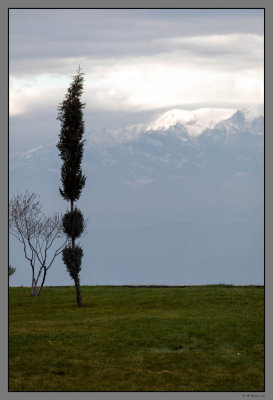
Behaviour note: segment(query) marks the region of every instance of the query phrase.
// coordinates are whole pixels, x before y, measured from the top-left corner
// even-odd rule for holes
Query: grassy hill
[[[75,291],[74,287],[45,287],[39,298],[30,298],[30,288],[9,288],[9,391],[236,391],[264,391],[264,288],[251,286],[243,287],[215,285],[195,287],[82,287],[83,308],[76,307]]]

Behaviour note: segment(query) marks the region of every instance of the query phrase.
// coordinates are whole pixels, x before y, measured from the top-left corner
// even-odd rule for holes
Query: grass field
[[[39,298],[30,298],[30,288],[9,288],[9,391],[236,391],[264,391],[264,287],[238,287],[218,285],[213,286],[170,288],[82,287],[83,308],[76,307],[75,289],[71,287],[45,287]]]

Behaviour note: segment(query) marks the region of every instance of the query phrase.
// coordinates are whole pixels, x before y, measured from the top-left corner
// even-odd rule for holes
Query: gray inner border
[[[272,206],[273,202],[272,177],[273,163],[270,155],[272,148],[273,136],[270,131],[273,124],[272,102],[273,90],[273,81],[268,72],[273,71],[272,33],[273,7],[273,0],[205,0],[137,0],[88,0],[79,0],[75,3],[71,0],[40,1],[30,0],[1,0],[0,7],[0,35],[1,47],[0,70],[0,83],[1,105],[0,110],[1,120],[0,173],[1,179],[0,202],[1,263],[0,296],[1,318],[0,349],[0,396],[1,400],[18,398],[29,399],[72,399],[76,397],[80,399],[115,399],[119,400],[126,399],[201,399],[218,400],[248,398],[273,398],[272,366],[273,362],[273,348],[270,344],[270,339],[273,335],[272,322],[272,290],[270,285],[273,281],[270,262],[273,258],[273,248],[272,244],[273,231],[273,211]],[[120,393],[112,392],[95,393],[91,392],[74,393],[56,392],[37,392],[33,393],[21,392],[8,392],[8,264],[8,8],[97,8],[103,8],[265,8],[265,133],[265,260],[266,324],[266,368],[265,373],[266,391],[261,393],[213,392],[202,393],[194,392],[170,392],[166,393],[154,392],[144,393],[124,392]]]

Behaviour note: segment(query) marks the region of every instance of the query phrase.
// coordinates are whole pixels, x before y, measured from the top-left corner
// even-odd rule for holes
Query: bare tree
[[[42,206],[39,195],[35,193],[30,193],[26,190],[25,194],[18,194],[13,196],[9,203],[9,227],[10,233],[18,239],[22,243],[25,257],[29,262],[32,270],[32,285],[31,296],[38,296],[43,287],[48,269],[50,268],[57,255],[60,254],[67,241],[63,229],[61,217],[56,213],[51,216],[45,216],[42,211]],[[56,246],[56,241],[59,244]]]

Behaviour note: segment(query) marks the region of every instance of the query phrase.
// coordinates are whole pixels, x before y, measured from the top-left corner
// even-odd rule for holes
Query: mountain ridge
[[[163,177],[188,178],[196,174],[209,174],[213,176],[220,173],[229,176],[246,177],[261,170],[263,166],[264,138],[264,119],[262,106],[257,106],[223,113],[231,116],[216,123],[213,127],[204,129],[201,134],[193,135],[177,120],[172,120],[175,124],[168,127],[156,130],[149,130],[149,124],[140,124],[124,130],[102,130],[86,133],[87,141],[85,149],[84,158],[86,173],[92,179],[116,179],[134,187],[141,185],[148,185]],[[52,143],[46,145],[34,147],[10,156],[10,170],[21,168],[33,176],[39,171],[58,174],[59,168],[59,163],[56,144]],[[199,113],[200,117],[215,115],[217,120],[223,109],[217,111],[204,107]],[[188,115],[198,116],[197,112]]]
[[[191,140],[195,140],[203,134],[209,132],[213,133],[216,129],[226,130],[226,133],[233,133],[241,131],[243,127],[246,132],[259,135],[263,135],[263,124],[264,118],[263,105],[252,105],[254,106],[243,107],[239,109],[231,108],[214,108],[205,107],[192,110],[179,109],[177,108],[169,110],[161,114],[152,121],[134,125],[129,125],[125,128],[121,129],[98,129],[87,134],[87,139],[90,145],[99,146],[114,146],[120,143],[137,141],[142,137],[157,133],[161,135],[174,134],[181,138],[182,141]]]

